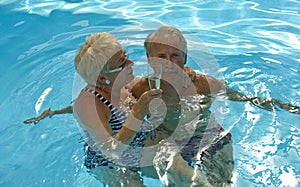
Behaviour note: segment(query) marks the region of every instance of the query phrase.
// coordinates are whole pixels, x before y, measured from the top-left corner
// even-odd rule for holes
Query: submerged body
[[[153,141],[148,135],[145,144],[147,147],[157,145],[154,157],[154,166],[156,169],[151,172],[151,168],[147,167],[147,169],[143,168],[144,172],[151,176],[156,176],[159,170],[166,171],[165,160],[169,160],[179,168],[176,172],[173,170],[173,176],[177,176],[181,179],[173,179],[173,181],[184,181],[179,185],[183,186],[194,183],[189,179],[196,173],[195,169],[205,174],[209,183],[215,186],[229,185],[232,177],[233,165],[233,152],[231,134],[226,133],[215,119],[214,115],[210,112],[210,108],[214,100],[215,95],[219,93],[225,92],[225,84],[209,76],[200,75],[196,75],[195,79],[191,85],[187,88],[180,86],[177,87],[176,84],[170,85],[170,80],[166,81],[162,80],[161,87],[163,91],[162,96],[162,101],[165,105],[165,112],[163,106],[158,108],[162,111],[158,111],[165,117],[163,123],[156,127],[156,137]],[[140,94],[149,89],[147,82],[147,78],[142,78],[131,90],[134,96],[138,98]],[[208,85],[214,85],[213,89]],[[203,186],[205,183],[198,182]],[[174,161],[170,160],[173,156]],[[180,154],[180,157],[175,156]],[[163,176],[158,177],[163,178]]]
[[[154,178],[162,178],[166,177],[170,178],[171,176],[165,176],[164,172],[168,164],[172,162],[173,167],[178,169],[172,171],[172,177],[176,176],[185,178],[184,174],[188,173],[189,175],[193,174],[191,168],[197,167],[198,172],[205,172],[210,183],[220,187],[224,184],[229,184],[232,176],[233,165],[231,135],[221,135],[222,130],[213,116],[208,110],[212,100],[208,100],[206,96],[202,95],[196,95],[182,98],[178,103],[182,111],[178,111],[178,105],[169,106],[164,122],[155,129],[155,139],[151,135],[151,131],[143,129],[143,132],[137,133],[126,149],[116,161],[106,156],[96,147],[91,146],[93,144],[88,137],[88,145],[86,148],[87,155],[85,165],[98,177],[104,179],[107,172],[104,168],[109,168],[113,174],[124,176],[117,182],[107,182],[105,183],[117,186],[121,180],[125,184],[131,185],[142,186],[143,182],[138,171],[142,171],[142,176],[146,176]],[[116,134],[122,126],[116,127],[114,121],[114,112],[110,122],[112,128]],[[171,126],[172,124],[178,127],[175,133],[170,132],[164,125]],[[127,108],[125,111],[115,110],[121,116],[125,116],[130,106],[122,107],[122,109]],[[191,184],[191,181],[181,179],[183,186]],[[145,119],[141,127],[149,127],[149,122]],[[179,154],[183,159],[177,157],[171,154]],[[91,89],[84,89],[93,94],[95,95],[98,93],[92,93]],[[123,168],[123,172],[112,171],[117,170]],[[168,185],[175,185],[169,180]],[[121,117],[118,121],[122,122]],[[104,103],[107,100],[102,99]],[[126,155],[123,160],[122,156]]]

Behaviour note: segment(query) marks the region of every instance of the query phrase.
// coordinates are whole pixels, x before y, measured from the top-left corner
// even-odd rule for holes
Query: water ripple
[[[101,31],[112,32],[120,41],[136,64],[136,74],[141,75],[144,71],[143,67],[147,61],[143,47],[143,42],[147,34],[163,24],[170,24],[180,28],[186,36],[190,34],[199,39],[208,47],[197,59],[189,59],[199,61],[206,67],[211,67],[211,61],[220,66],[208,73],[222,73],[229,86],[249,96],[271,97],[300,106],[300,60],[299,56],[300,44],[300,15],[299,10],[300,2],[296,0],[262,2],[229,0],[221,1],[187,0],[127,1],[109,0],[105,1],[91,0],[42,1],[24,0],[20,2],[5,0],[0,2],[1,5],[10,5],[17,13],[16,17],[12,14],[3,15],[12,18],[1,23],[1,32],[4,36],[0,46],[8,50],[1,54],[3,59],[14,59],[3,64],[10,65],[1,76],[1,93],[2,139],[0,144],[8,154],[3,157],[0,183],[12,186],[14,178],[34,170],[42,171],[28,181],[28,177],[20,179],[24,185],[32,186],[32,180],[37,185],[46,184],[51,186],[72,185],[74,177],[84,173],[82,166],[82,145],[74,146],[80,137],[72,116],[61,117],[43,121],[41,126],[35,127],[21,126],[22,120],[34,114],[35,103],[46,88],[52,89],[40,108],[40,112],[50,106],[58,108],[68,105],[71,100],[72,83],[74,74],[73,59],[77,49],[87,35]],[[223,127],[232,133],[235,152],[236,178],[234,182],[238,186],[281,186],[290,184],[296,186],[299,179],[300,138],[299,117],[280,110],[271,112],[262,110],[248,103],[228,102],[222,112],[226,117]],[[202,43],[188,39],[190,54],[195,52],[200,43]],[[46,167],[54,176],[49,175],[48,171],[40,170]],[[16,45],[8,45],[16,41],[21,41]],[[89,180],[87,175],[82,180]],[[17,58],[10,58],[13,54]]]

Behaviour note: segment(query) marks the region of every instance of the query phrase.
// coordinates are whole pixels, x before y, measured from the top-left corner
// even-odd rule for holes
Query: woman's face
[[[133,62],[127,58],[129,57],[126,56],[126,51],[125,50],[121,50],[114,55],[112,57],[109,61],[107,65],[107,69],[106,73],[109,78],[110,82],[111,80],[113,84],[121,85],[123,86],[127,84],[132,80],[134,79],[133,71],[132,66],[133,66]]]

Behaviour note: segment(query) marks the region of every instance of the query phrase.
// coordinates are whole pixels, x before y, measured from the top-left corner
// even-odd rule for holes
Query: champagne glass
[[[150,67],[148,69],[148,80],[149,88],[152,89],[160,89],[160,82],[162,74],[162,64],[159,62],[155,62],[155,61],[150,63]],[[157,99],[153,99],[149,105],[149,109],[150,115],[149,119],[148,119],[153,126],[154,127],[159,125],[163,122],[164,118],[161,115],[160,111],[158,110],[161,106],[163,101],[161,99],[155,98]]]
[[[162,74],[162,64],[159,62],[151,62],[150,65],[151,68],[148,68],[148,81],[150,89],[160,89],[160,82]]]

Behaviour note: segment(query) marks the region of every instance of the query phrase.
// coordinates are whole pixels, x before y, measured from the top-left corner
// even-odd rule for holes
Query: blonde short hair
[[[151,44],[154,43],[160,43],[175,47],[176,47],[182,51],[186,56],[187,52],[187,43],[184,37],[180,31],[179,29],[169,26],[163,26],[148,35],[144,43],[144,47],[147,53],[150,53],[151,51]],[[175,38],[179,40],[179,46],[174,46],[173,41],[168,39],[175,39]]]
[[[111,34],[106,32],[99,32],[91,35],[87,37],[85,43],[81,45],[79,50],[76,56],[74,61],[75,69],[86,82],[91,85],[96,86],[97,84],[97,77],[101,74],[105,72],[106,66],[105,66],[111,57],[122,49],[122,47],[115,37]]]

